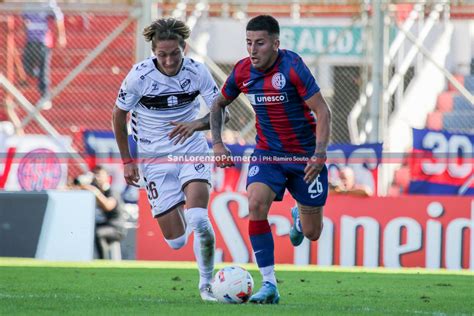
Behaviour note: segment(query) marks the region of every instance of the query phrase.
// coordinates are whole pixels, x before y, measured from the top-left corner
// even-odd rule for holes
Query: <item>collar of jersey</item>
[[[252,64],[251,66],[252,68],[261,73],[267,73],[271,71],[278,63],[281,60],[283,52],[279,49],[278,50],[278,55],[276,60],[275,61],[270,67],[263,71],[257,68],[255,68]]]
[[[155,56],[152,60],[153,65],[158,72],[163,75],[169,77],[174,77],[178,75],[180,73],[183,68],[185,58],[183,56],[181,63],[181,64],[177,73],[173,75],[170,76],[163,72],[158,68],[157,62],[157,58]]]

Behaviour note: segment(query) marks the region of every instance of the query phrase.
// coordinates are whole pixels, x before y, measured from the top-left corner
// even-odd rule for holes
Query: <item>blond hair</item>
[[[178,40],[180,46],[184,49],[185,45],[185,40],[190,37],[190,31],[189,27],[185,23],[174,18],[163,18],[156,20],[150,25],[144,29],[143,34],[147,43],[151,41],[152,45],[152,50],[154,50],[158,41],[173,40]]]

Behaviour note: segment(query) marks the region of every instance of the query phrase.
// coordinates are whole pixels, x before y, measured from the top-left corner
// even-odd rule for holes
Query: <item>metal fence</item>
[[[49,96],[52,106],[43,102],[39,85],[41,68],[37,65],[25,67],[27,58],[35,60],[38,54],[35,50],[27,52],[27,39],[24,31],[25,9],[41,12],[37,5],[0,5],[0,43],[7,43],[0,46],[0,72],[11,85],[11,89],[0,89],[0,104],[4,106],[0,112],[0,120],[10,120],[15,124],[18,133],[45,133],[46,128],[42,122],[42,117],[60,133],[79,138],[82,129],[98,129],[111,130],[111,111],[121,82],[136,59],[137,26],[140,20],[140,14],[131,14],[136,7],[132,5],[97,5],[61,4],[64,16],[67,44],[63,47],[56,44],[48,50],[50,61],[50,77]],[[311,14],[332,16],[335,5],[340,5],[341,12],[350,23],[341,28],[326,42],[321,50],[310,51],[311,57],[303,56],[316,78],[333,112],[333,128],[332,143],[347,143],[353,141],[348,119],[356,104],[362,100],[372,77],[372,18],[367,1],[340,1],[335,4],[329,4],[322,1],[278,1],[274,3],[231,1],[159,1],[153,9],[163,15],[174,15],[193,23],[199,23],[199,19],[227,16],[231,18],[241,19],[264,12],[287,18],[298,19],[311,19]],[[253,112],[243,99],[240,106],[231,108],[234,119],[228,126],[229,141],[252,143],[255,135]],[[413,2],[404,1],[405,7],[397,5],[402,1],[394,1],[385,7],[387,23],[395,28],[396,23],[406,20],[413,8]],[[344,40],[347,33],[360,37],[356,39],[359,51],[356,60],[342,56],[338,61],[328,61]],[[395,109],[411,79],[418,71],[412,62],[407,72],[401,73],[402,78],[401,93],[390,95],[389,112]],[[371,115],[370,108],[366,105],[355,119],[357,130],[364,131]],[[223,83],[222,78],[229,74],[233,64],[218,64],[220,76],[214,68],[210,67],[219,85]],[[434,4],[423,1],[421,18],[427,17]],[[49,22],[54,44],[58,38],[58,30],[54,22]],[[400,69],[392,65],[392,73]],[[459,1],[452,4],[461,5],[465,2]],[[466,117],[459,117],[464,125]],[[455,11],[457,7],[451,7],[451,12]]]
[[[60,43],[60,31],[54,19],[48,21],[49,31],[46,35],[46,43],[36,43],[33,30],[28,38],[25,23],[30,23],[29,29],[42,28],[41,15],[51,14],[40,5],[29,4],[23,9],[9,7],[9,10],[0,10],[0,42],[7,44],[0,47],[0,71],[13,86],[12,90],[0,89],[0,103],[5,106],[1,117],[14,122],[18,133],[46,133],[46,128],[41,122],[42,117],[61,134],[74,136],[84,129],[94,129],[111,130],[111,112],[120,84],[135,60],[135,27],[137,17],[132,16],[130,8],[114,9],[98,6],[86,9],[63,8],[66,39],[67,43]]]
[[[5,89],[0,89],[0,103],[4,106],[0,119],[13,121],[19,133],[46,133],[46,129],[39,121],[42,115],[60,134],[71,135],[77,139],[81,136],[80,132],[85,129],[111,130],[111,111],[119,85],[135,61],[137,25],[139,16],[131,16],[130,11],[136,7],[123,5],[114,8],[104,5],[86,5],[60,4],[63,12],[67,43],[64,47],[58,45],[59,33],[54,21],[49,22],[53,43],[52,47],[46,48],[49,61],[45,74],[41,74],[41,64],[24,63],[29,59],[37,63],[44,52],[27,50],[27,36],[25,30],[25,11],[42,13],[43,7],[37,3],[11,6],[2,9],[0,15],[0,41],[7,44],[0,47],[0,71],[24,99],[23,103],[13,94]],[[335,68],[335,83],[332,88],[322,86],[323,92],[335,110],[334,141],[341,142],[349,140],[345,118],[360,90],[359,67],[347,67]],[[228,124],[228,131],[225,135],[229,142],[253,143],[255,135],[254,124],[254,115],[245,100],[239,100],[240,106],[234,106],[230,108],[234,120]],[[158,10],[164,15],[172,15],[178,6],[178,2],[158,2]],[[42,76],[49,76],[50,80],[48,102],[44,103],[39,86]],[[235,16],[238,10],[248,9],[252,13],[253,7],[230,3],[231,16]],[[193,16],[195,3],[191,3],[182,13],[181,19],[188,20]],[[215,7],[224,3],[211,3],[206,16],[218,15]],[[230,74],[233,64],[218,64],[219,68],[226,75]],[[222,78],[212,71],[219,85],[223,84]],[[278,14],[290,16],[291,12],[283,12],[280,6]],[[317,64],[312,63],[313,69],[318,78]],[[80,150],[81,142],[77,141],[75,146]],[[351,4],[350,8],[354,11],[355,5]],[[317,80],[324,82],[324,77]]]

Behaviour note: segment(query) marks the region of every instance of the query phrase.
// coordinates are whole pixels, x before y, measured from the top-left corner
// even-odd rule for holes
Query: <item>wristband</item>
[[[123,161],[123,165],[126,165],[134,162],[134,160],[132,159],[128,159]]]

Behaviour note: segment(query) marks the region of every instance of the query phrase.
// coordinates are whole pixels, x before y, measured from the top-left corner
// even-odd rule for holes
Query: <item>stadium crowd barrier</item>
[[[89,191],[55,191],[27,192],[21,191],[19,192],[0,192],[0,257],[20,257],[59,261],[88,261],[93,259],[94,243],[95,209],[95,197]]]

